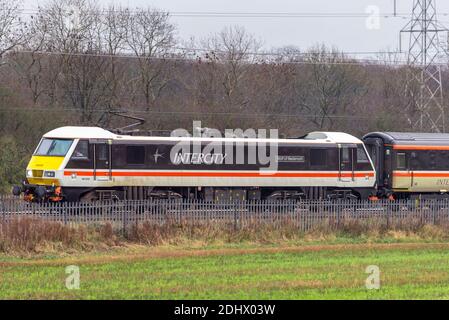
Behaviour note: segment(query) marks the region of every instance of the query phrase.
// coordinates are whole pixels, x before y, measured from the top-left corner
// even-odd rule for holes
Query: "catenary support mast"
[[[441,59],[444,55],[444,49],[441,45],[440,36],[447,34],[448,30],[437,22],[436,0],[413,0],[413,7],[411,20],[400,32],[409,34],[409,45],[407,63],[406,97],[408,102],[405,114],[411,127],[423,131],[442,132],[446,132],[445,115],[445,107],[443,103],[443,96],[441,70]]]

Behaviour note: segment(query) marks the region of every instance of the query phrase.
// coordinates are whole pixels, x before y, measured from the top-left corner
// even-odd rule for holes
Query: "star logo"
[[[159,149],[157,149],[154,155],[153,155],[155,163],[157,163],[159,158],[163,158],[163,154],[160,154],[158,150]]]

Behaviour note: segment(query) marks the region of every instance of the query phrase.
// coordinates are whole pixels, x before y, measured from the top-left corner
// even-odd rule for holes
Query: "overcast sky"
[[[397,50],[399,40],[399,31],[407,22],[408,18],[402,17],[392,17],[394,0],[246,0],[102,0],[97,0],[100,5],[118,4],[132,8],[150,6],[174,12],[207,12],[272,13],[305,13],[328,14],[348,13],[353,14],[366,14],[367,9],[373,10],[369,6],[377,6],[382,14],[391,15],[386,18],[380,17],[380,28],[369,29],[366,25],[366,17],[228,17],[186,17],[174,16],[171,20],[177,25],[179,38],[186,39],[192,37],[201,38],[218,31],[227,25],[241,25],[258,38],[263,41],[265,49],[290,45],[305,49],[319,43],[323,43],[329,46],[335,46],[346,52],[369,52],[383,50]],[[445,14],[440,16],[440,20],[449,26],[449,1],[438,0],[438,13]],[[410,14],[412,0],[397,0],[397,12]],[[25,0],[25,8],[34,8],[43,0]]]

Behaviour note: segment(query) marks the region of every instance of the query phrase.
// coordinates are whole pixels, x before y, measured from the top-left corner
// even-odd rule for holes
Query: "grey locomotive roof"
[[[414,144],[418,145],[427,144],[431,144],[444,145],[449,144],[449,133],[428,133],[406,132],[373,132],[366,134],[363,138],[363,140],[370,138],[381,138],[385,143],[390,144]]]

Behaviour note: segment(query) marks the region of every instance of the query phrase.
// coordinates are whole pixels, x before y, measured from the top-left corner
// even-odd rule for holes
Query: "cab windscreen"
[[[70,148],[73,142],[73,140],[61,139],[52,139],[44,138],[41,142],[35,154],[35,155],[40,156],[65,156]]]

